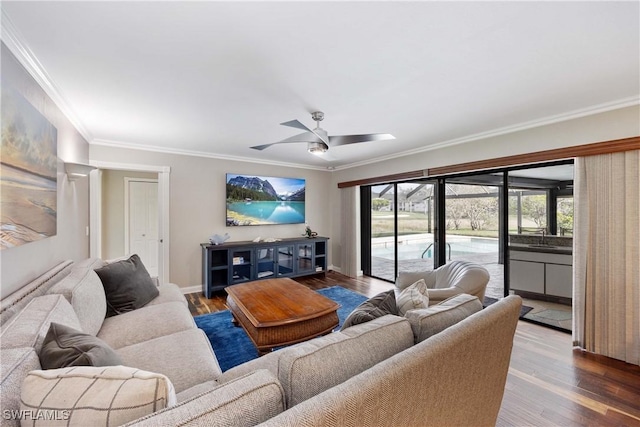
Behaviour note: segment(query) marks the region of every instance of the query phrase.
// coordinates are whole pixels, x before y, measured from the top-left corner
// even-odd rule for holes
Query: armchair
[[[481,302],[483,301],[486,288],[490,276],[487,270],[480,265],[465,261],[452,261],[432,271],[422,272],[400,272],[396,280],[395,285],[398,290],[402,290],[414,283],[420,279],[424,279],[428,289],[429,297],[429,306],[437,304],[453,296],[460,294],[470,294],[478,297]]]

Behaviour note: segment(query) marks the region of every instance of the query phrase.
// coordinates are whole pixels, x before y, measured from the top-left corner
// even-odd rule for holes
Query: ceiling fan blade
[[[263,150],[277,143],[271,143],[262,145],[254,146],[249,147],[256,150]]]
[[[322,142],[322,139],[318,135],[313,132],[303,132],[303,133],[290,137],[278,142],[278,143],[301,142]]]
[[[395,139],[394,135],[388,134],[363,134],[361,135],[349,135],[329,136],[329,146],[338,146],[351,144],[356,143],[374,141]]]
[[[290,121],[281,123],[281,125],[286,126],[292,127],[300,129],[305,130],[314,134],[323,142],[328,145],[329,145],[327,138],[320,133],[315,130],[309,128],[299,121],[297,120],[294,120]],[[309,142],[313,142],[315,141],[311,141]]]
[[[281,123],[281,125],[286,126],[292,127],[311,132],[313,131],[298,120],[293,120],[291,121]]]
[[[261,145],[249,147],[258,150],[263,150],[271,146],[276,144],[287,143],[297,143],[322,142],[322,139],[318,137],[315,133],[311,132],[303,132],[303,133],[293,136],[277,142]]]

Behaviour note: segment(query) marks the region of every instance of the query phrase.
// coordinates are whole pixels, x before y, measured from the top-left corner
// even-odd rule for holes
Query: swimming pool
[[[450,245],[451,257],[479,254],[498,253],[498,239],[492,238],[484,238],[453,235],[447,235],[447,241]],[[398,260],[420,259],[424,253],[424,259],[433,258],[433,246],[429,247],[434,241],[429,237],[401,239],[398,245]],[[372,256],[382,258],[394,260],[394,247],[393,240],[385,239],[372,239]]]

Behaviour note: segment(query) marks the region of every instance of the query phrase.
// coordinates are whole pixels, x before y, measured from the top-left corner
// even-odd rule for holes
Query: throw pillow
[[[121,365],[122,361],[112,348],[107,345],[104,341],[92,335],[84,333],[64,325],[52,322],[46,335],[39,356],[41,365],[43,369],[54,369],[75,366],[106,366]]]
[[[383,292],[365,301],[353,310],[345,320],[341,328],[343,330],[351,326],[367,322],[379,317],[389,314],[397,314],[397,310],[394,290]]]
[[[29,372],[22,384],[20,410],[32,413],[56,414],[61,420],[45,417],[28,419],[29,425],[36,426],[65,425],[88,426],[115,426],[124,424],[176,404],[175,390],[169,379],[163,375],[125,366],[111,366],[109,367],[74,367],[51,370],[36,370]]]
[[[95,270],[103,284],[107,301],[107,312],[106,317],[110,317],[137,309],[142,307],[158,296],[159,292],[152,279],[137,254],[133,254],[130,258],[112,263]]]
[[[429,301],[427,286],[424,280],[420,279],[408,287],[399,292],[396,298],[396,302],[399,316],[404,316],[407,311],[414,309],[427,308]]]

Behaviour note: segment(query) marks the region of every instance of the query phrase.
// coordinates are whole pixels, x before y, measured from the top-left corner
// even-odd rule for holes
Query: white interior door
[[[127,179],[128,187],[128,235],[126,239],[128,243],[128,248],[127,253],[132,254],[138,254],[146,268],[151,276],[158,276],[158,251],[159,247],[158,234],[158,185],[157,181],[145,180],[137,180]]]

